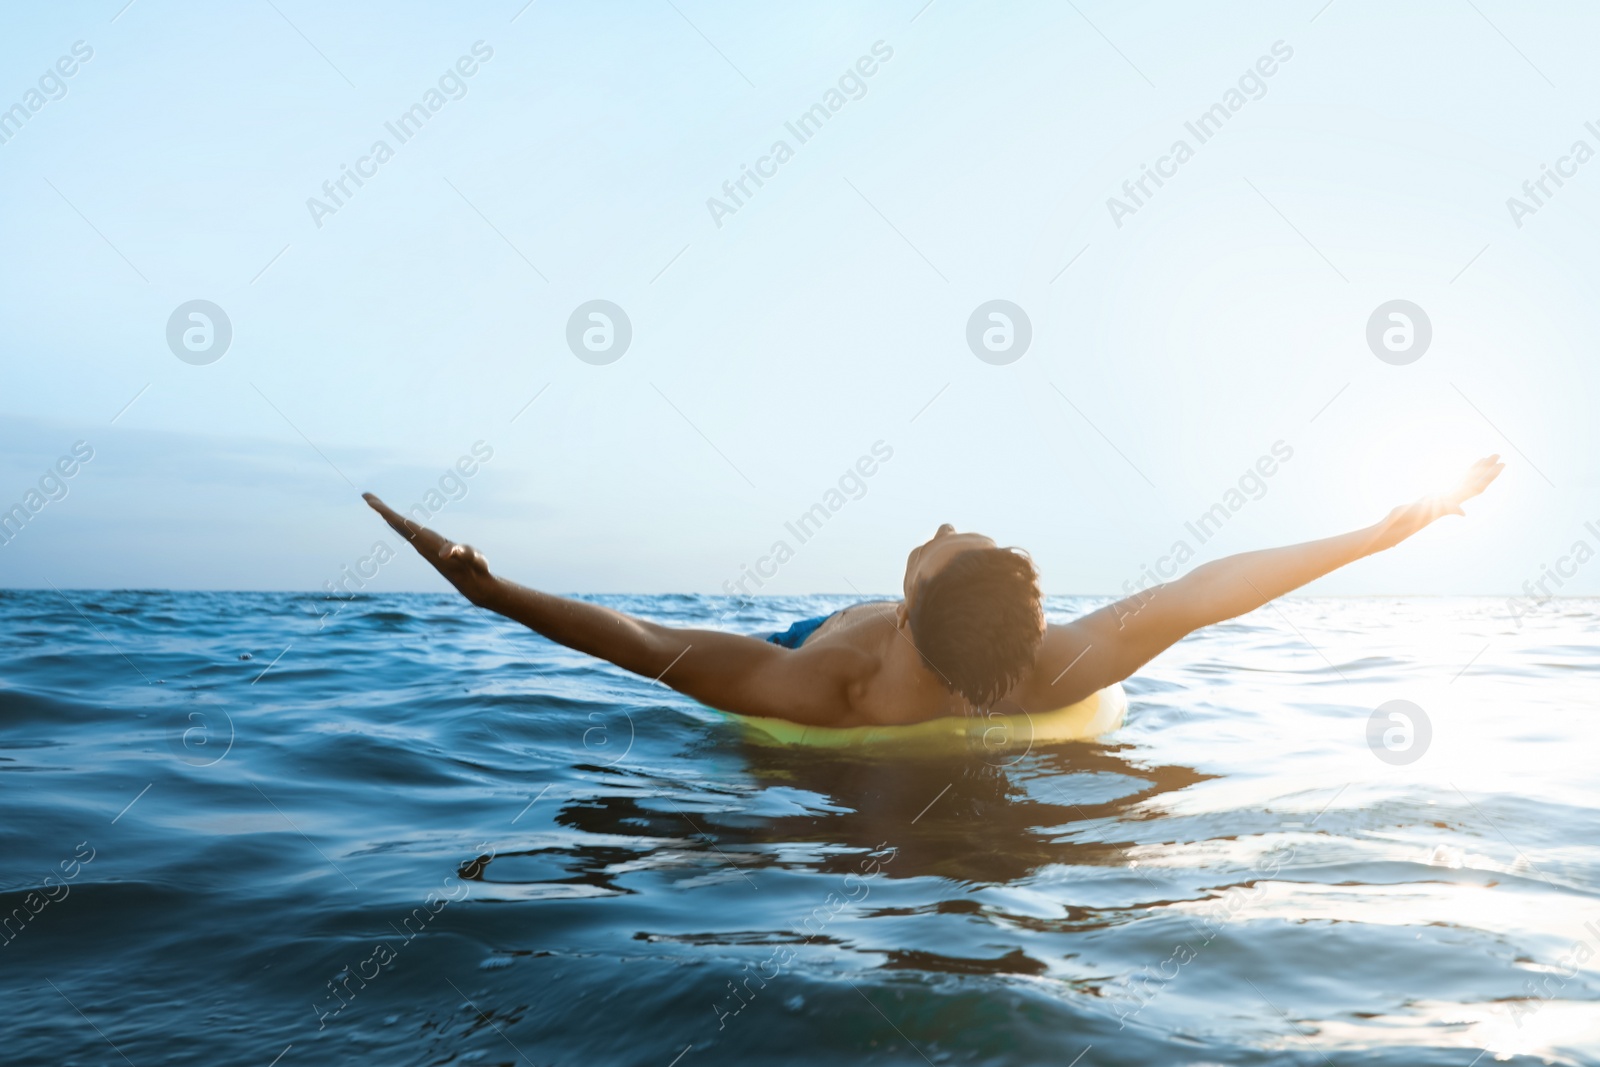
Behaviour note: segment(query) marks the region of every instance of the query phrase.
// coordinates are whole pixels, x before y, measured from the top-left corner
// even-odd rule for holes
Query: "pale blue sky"
[[[763,592],[892,591],[909,547],[946,520],[1031,549],[1052,593],[1111,593],[1184,538],[1201,558],[1365,525],[1490,450],[1511,464],[1473,514],[1313,587],[1325,592],[1511,593],[1583,538],[1600,549],[1595,410],[1600,161],[1586,163],[1518,229],[1505,202],[1600,122],[1592,57],[1600,13],[1582,5],[1342,0],[1199,7],[1184,3],[832,4],[789,9],[704,2],[313,5],[300,0],[212,5],[114,0],[13,12],[0,45],[0,108],[11,107],[80,40],[94,53],[1,148],[0,510],[12,507],[81,439],[95,454],[0,552],[0,586],[317,589],[389,538],[347,482],[408,505],[480,440],[494,451],[434,525],[483,549],[500,572],[556,591],[720,591],[782,538],[795,550]],[[589,299],[613,300],[632,319],[632,347],[609,366],[580,362],[565,344],[568,315]],[[1366,347],[1367,318],[1392,298],[1417,302],[1433,322],[1432,347],[1409,366],[1384,364]],[[991,298],[1016,302],[1032,320],[1032,347],[1006,367],[982,363],[966,346],[967,317]],[[173,309],[195,298],[218,303],[232,320],[232,347],[209,366],[179,361],[164,336]],[[1203,546],[1185,529],[1280,440],[1294,456]],[[406,144],[384,130],[480,40],[493,54]],[[894,453],[805,545],[785,530],[880,440]],[[1206,144],[1184,130],[1280,42],[1294,53]],[[785,130],[879,42],[893,54],[805,145]],[[1195,154],[1119,229],[1106,202],[1182,137]],[[706,201],[782,138],[795,154],[719,228]],[[305,203],[382,138],[395,152],[319,229]],[[414,559],[383,566],[370,590],[440,588]],[[1600,592],[1600,560],[1560,591]]]

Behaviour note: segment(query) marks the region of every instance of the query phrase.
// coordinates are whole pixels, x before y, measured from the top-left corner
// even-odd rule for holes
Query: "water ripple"
[[[122,1062],[188,1064],[299,1062],[449,1062],[714,1063],[1109,1063],[1347,1064],[1600,1063],[1600,801],[1596,602],[1561,601],[1511,627],[1498,601],[1448,598],[1290,601],[1187,639],[1128,685],[1133,711],[1114,738],[1033,752],[1006,769],[958,755],[903,759],[747,745],[728,724],[663,688],[598,665],[446,595],[360,596],[342,602],[308,594],[0,591],[0,986],[9,995],[7,1063]],[[665,623],[760,633],[855,598],[593,597]],[[1384,759],[1369,741],[1373,712],[1396,698],[1422,707],[1432,732],[1422,751]],[[1048,607],[1061,620],[1104,601],[1061,597]]]

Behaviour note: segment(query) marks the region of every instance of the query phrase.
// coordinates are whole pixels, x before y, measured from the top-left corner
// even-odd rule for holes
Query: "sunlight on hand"
[[[1404,420],[1388,422],[1366,437],[1366,447],[1352,455],[1352,475],[1360,482],[1360,496],[1367,508],[1384,507],[1432,495],[1447,499],[1463,486],[1475,460],[1499,451],[1504,443],[1469,412],[1423,410]]]

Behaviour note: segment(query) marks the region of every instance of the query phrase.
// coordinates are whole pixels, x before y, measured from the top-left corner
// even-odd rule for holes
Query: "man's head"
[[[948,688],[978,709],[988,708],[1012,689],[1031,667],[1045,627],[1036,571],[1027,555],[1018,550],[998,547],[992,539],[977,533],[958,533],[947,523],[929,541],[913,550],[907,561],[901,617],[923,659]]]

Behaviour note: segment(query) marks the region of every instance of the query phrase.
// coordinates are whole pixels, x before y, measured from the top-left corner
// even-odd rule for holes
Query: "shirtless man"
[[[895,725],[978,712],[1041,713],[1071,705],[1130,675],[1162,651],[1197,629],[1237,617],[1351,562],[1395,546],[1444,515],[1462,515],[1461,504],[1482,492],[1504,469],[1497,455],[1478,461],[1455,489],[1399,507],[1372,526],[1320,540],[1225,557],[1064,624],[1045,623],[1035,569],[1027,555],[975,532],[956,532],[948,523],[909,554],[900,601],[859,604],[766,638],[658,625],[605,607],[539,592],[492,574],[482,554],[406,519],[369,493],[365,500],[470,602],[523,624],[548,639],[663,683],[714,709],[817,726]]]

